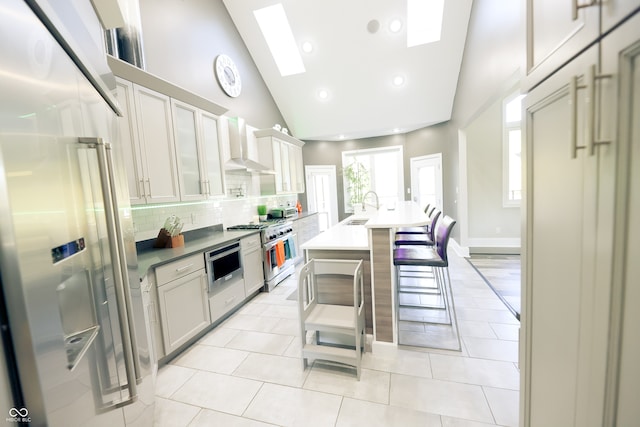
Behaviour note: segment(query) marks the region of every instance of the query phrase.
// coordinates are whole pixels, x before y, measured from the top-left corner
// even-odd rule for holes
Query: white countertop
[[[428,224],[428,217],[414,201],[398,202],[393,210],[389,210],[384,207],[377,211],[368,211],[351,216],[301,245],[301,249],[326,250],[369,250],[368,228],[393,228],[409,226],[419,226]],[[367,220],[364,225],[347,225],[354,220]]]
[[[366,216],[369,216],[369,220],[365,225],[366,228],[387,228],[408,227],[428,225],[429,221],[428,217],[420,206],[416,203],[412,201],[404,201],[395,204],[394,209],[389,209],[383,206],[377,212],[367,212]]]

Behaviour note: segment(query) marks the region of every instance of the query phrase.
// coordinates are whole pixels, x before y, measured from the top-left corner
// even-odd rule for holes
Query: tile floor
[[[361,380],[357,382],[353,369],[333,367],[316,362],[310,369],[302,370],[296,302],[286,299],[296,288],[295,278],[289,278],[270,293],[261,293],[231,317],[158,372],[155,426],[343,426],[392,427],[427,426],[450,427],[517,426],[519,397],[518,344],[518,322],[464,258],[450,254],[450,271],[463,348],[461,352],[400,347],[392,357],[365,352]]]
[[[485,279],[499,296],[503,299],[504,303],[508,304],[519,318],[521,310],[521,262],[520,255],[492,254],[473,254],[468,260]]]

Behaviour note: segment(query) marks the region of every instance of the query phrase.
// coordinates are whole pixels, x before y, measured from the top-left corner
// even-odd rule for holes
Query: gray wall
[[[146,71],[184,88],[229,109],[227,115],[244,117],[250,125],[260,128],[271,128],[275,123],[286,124],[225,7],[221,0],[140,0],[140,9],[142,24],[142,35],[146,65]],[[220,54],[228,54],[237,65],[242,81],[242,92],[238,98],[230,98],[224,93],[216,81],[213,70],[214,59]]]
[[[515,238],[520,238],[520,209],[516,207],[503,207],[503,172],[502,165],[503,155],[502,100],[497,100],[494,104],[484,111],[466,128],[467,144],[467,187],[468,219],[468,234],[470,239]]]

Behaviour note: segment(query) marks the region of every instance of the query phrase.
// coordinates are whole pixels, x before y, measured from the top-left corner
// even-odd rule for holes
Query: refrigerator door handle
[[[79,138],[79,142],[96,150],[102,191],[103,195],[107,234],[110,244],[110,254],[114,268],[114,278],[119,326],[122,336],[124,363],[127,379],[127,386],[130,397],[123,402],[119,402],[116,406],[121,406],[137,400],[137,381],[140,376],[138,362],[136,340],[131,305],[131,298],[129,290],[128,274],[123,274],[126,270],[124,248],[116,202],[115,191],[112,185],[113,175],[110,151],[106,150],[108,145],[100,138]]]

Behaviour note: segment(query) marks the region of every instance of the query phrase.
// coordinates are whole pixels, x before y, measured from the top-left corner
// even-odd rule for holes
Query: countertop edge
[[[185,246],[176,248],[155,248],[143,250],[137,253],[138,265],[138,275],[141,281],[151,272],[151,270],[160,266],[185,257],[193,255],[199,252],[203,253],[211,249],[260,232],[260,230],[239,230],[235,231],[225,231],[213,232],[205,236],[189,241],[185,241]]]

